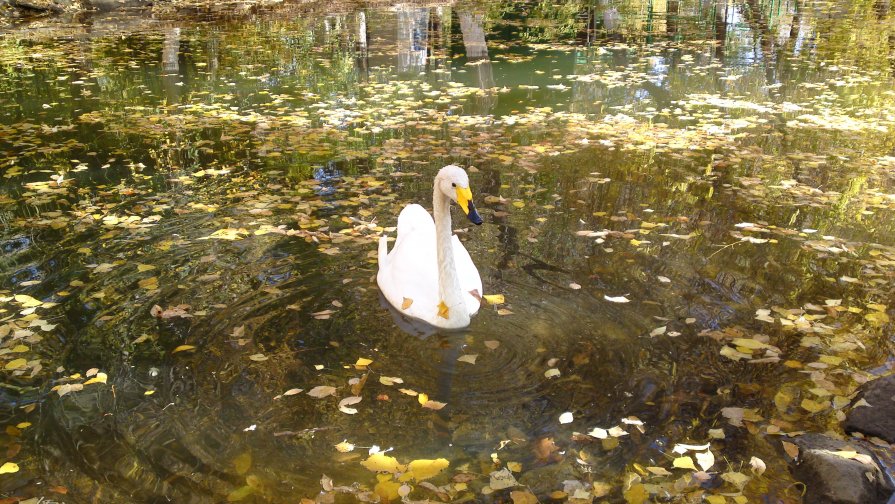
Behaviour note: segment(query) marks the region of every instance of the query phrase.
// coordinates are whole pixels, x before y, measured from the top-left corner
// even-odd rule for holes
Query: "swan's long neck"
[[[449,310],[447,319],[460,325],[467,325],[469,321],[469,315],[466,308],[455,263],[452,241],[452,228],[450,212],[450,199],[442,193],[436,183],[433,194],[433,209],[435,225],[438,269],[439,295]]]

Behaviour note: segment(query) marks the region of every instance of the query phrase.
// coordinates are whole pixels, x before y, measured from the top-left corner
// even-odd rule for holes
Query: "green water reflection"
[[[893,19],[887,2],[658,2],[473,3],[369,7],[287,6],[219,20],[199,15],[186,21],[135,12],[50,20],[11,30],[0,42],[0,360],[4,368],[4,448],[21,470],[0,476],[3,495],[81,502],[270,502],[375,500],[400,486],[360,465],[375,444],[402,462],[445,457],[451,465],[427,486],[412,480],[412,499],[507,501],[509,490],[493,490],[489,474],[511,464],[518,482],[543,499],[560,490],[579,500],[700,499],[705,495],[798,503],[801,490],[787,473],[781,435],[836,428],[853,388],[892,361],[890,310],[895,262]],[[429,203],[433,173],[449,162],[467,167],[485,225],[459,232],[480,270],[487,294],[504,294],[505,304],[484,307],[467,332],[413,336],[380,301],[375,282],[375,241],[407,202]],[[715,461],[706,474],[671,467],[675,443],[710,443]],[[355,415],[338,410],[341,398],[362,396]],[[417,392],[448,405],[439,411],[420,407]],[[306,393],[316,386],[336,386],[335,395],[317,399]],[[763,476],[748,468],[751,456],[768,464]],[[346,439],[358,447],[344,454],[333,447]],[[99,372],[107,383],[83,383]]]

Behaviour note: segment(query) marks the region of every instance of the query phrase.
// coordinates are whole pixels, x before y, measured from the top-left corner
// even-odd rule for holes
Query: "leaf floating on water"
[[[504,316],[511,315],[514,313],[511,310],[503,308],[497,310],[497,314],[500,316]]]
[[[694,470],[695,472],[696,468],[691,457],[687,456],[684,456],[673,459],[673,467]]]
[[[262,362],[268,360],[269,358],[263,354],[259,353],[257,353],[250,356],[249,357],[250,360],[258,362]]]
[[[586,434],[590,436],[599,439],[607,439],[609,435],[607,429],[596,427]]]
[[[347,440],[343,440],[342,442],[335,445],[336,450],[342,453],[352,452],[355,448],[355,445],[351,443],[347,442]]]
[[[403,378],[396,377],[380,376],[379,381],[382,385],[391,386],[395,384],[400,384],[404,383]]]
[[[250,233],[247,230],[242,228],[237,229],[233,228],[225,228],[216,231],[207,236],[198,238],[200,240],[215,239],[228,240],[232,241],[237,240],[241,240]]]
[[[374,453],[367,459],[361,462],[361,465],[367,469],[374,472],[387,472],[393,474],[406,471],[406,466],[399,463],[395,457],[388,456],[383,453]]]
[[[710,451],[700,453],[696,453],[695,455],[697,462],[702,469],[702,470],[707,471],[714,465],[715,459],[714,454]]]
[[[497,349],[500,345],[500,342],[495,340],[485,340],[484,343],[485,347],[489,349],[489,350],[493,350]]]
[[[442,318],[447,319],[449,318],[449,308],[445,303],[443,300],[439,302],[437,315]]]
[[[578,290],[582,288],[583,287],[579,284],[573,282],[569,284],[569,287],[574,290]]]
[[[688,451],[700,451],[707,450],[711,447],[709,443],[702,445],[691,445],[689,444],[677,443],[672,450],[672,452],[680,454],[684,454]]]
[[[5,462],[0,468],[0,474],[4,474],[15,473],[20,470],[19,466],[15,463],[11,462]]]
[[[413,299],[405,297],[404,296],[403,301],[401,307],[402,310],[406,310],[410,308],[413,303]]]
[[[31,308],[41,306],[43,302],[32,297],[24,294],[20,294],[14,296],[15,301],[21,304],[22,308]]]
[[[545,371],[544,376],[547,378],[560,377],[561,373],[558,369],[554,368],[552,368]]]
[[[478,356],[478,354],[468,354],[460,356],[457,360],[457,361],[461,362],[465,362],[474,365],[476,360]]]
[[[11,361],[6,364],[4,368],[7,370],[14,370],[19,369],[26,366],[28,360],[21,358],[17,359]]]
[[[436,410],[440,410],[444,408],[447,404],[442,402],[431,400],[429,400],[422,404],[422,407],[429,409]]]
[[[607,301],[617,303],[627,303],[631,301],[624,296],[610,296],[604,295],[604,299]]]
[[[673,474],[673,473],[662,467],[646,467],[646,470],[655,475],[660,476],[669,476]]]
[[[432,460],[422,459],[411,461],[408,465],[408,471],[416,481],[422,481],[434,477],[449,466],[449,461],[444,458],[440,458]]]
[[[667,326],[662,326],[652,330],[649,335],[652,337],[654,337],[665,334]]]
[[[61,397],[69,393],[83,390],[83,384],[65,384],[58,386],[58,388],[54,387],[58,395]]]
[[[785,441],[781,441],[782,446],[785,452],[793,459],[797,459],[799,455],[799,450],[798,445]]]
[[[519,485],[512,474],[508,469],[505,468],[500,470],[491,472],[489,475],[490,480],[489,485],[492,490],[499,490],[507,488],[514,487]]]
[[[355,364],[354,364],[356,368],[362,368],[367,366],[370,364],[372,364],[373,360],[365,358],[358,358]]]
[[[350,396],[342,399],[339,403],[338,407],[341,412],[352,415],[357,413],[359,411],[357,409],[347,407],[359,403],[362,399],[362,397],[356,396]]]
[[[314,398],[321,398],[333,395],[336,393],[336,388],[331,386],[316,386],[306,393]]]
[[[536,496],[526,489],[525,491],[513,491],[509,494],[514,504],[538,504],[539,502]]]
[[[766,465],[763,460],[757,457],[752,456],[750,460],[750,466],[752,467],[752,471],[759,476],[763,474],[766,470]]]
[[[96,376],[86,381],[83,385],[87,385],[97,383],[103,383],[103,384],[107,383],[107,373],[98,372]]]
[[[491,295],[486,295],[482,296],[485,301],[490,305],[505,304],[505,298],[503,294],[493,294]]]
[[[148,290],[154,290],[159,288],[158,281],[158,277],[153,276],[153,277],[146,278],[138,281],[138,287]]]
[[[197,348],[193,345],[178,345],[172,352],[172,354],[181,352],[194,350]]]
[[[286,391],[281,395],[285,396],[289,396],[296,395],[302,392],[303,390],[304,389],[297,388],[293,388]]]
[[[564,412],[559,416],[559,420],[560,424],[567,424],[573,422],[574,418],[572,413],[570,412]]]

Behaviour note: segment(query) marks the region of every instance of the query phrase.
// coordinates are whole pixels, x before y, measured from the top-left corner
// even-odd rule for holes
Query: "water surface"
[[[895,148],[892,72],[893,17],[887,4],[836,2],[583,2],[403,5],[371,7],[285,6],[224,17],[131,12],[56,19],[11,28],[0,43],[0,301],[6,456],[21,470],[0,477],[3,496],[77,502],[275,502],[395,499],[402,483],[413,500],[507,501],[512,490],[580,501],[642,502],[646,499],[800,502],[801,489],[788,474],[782,438],[805,431],[835,430],[856,386],[892,364],[891,284],[895,270]],[[485,294],[503,294],[505,303],[484,306],[466,332],[415,334],[381,302],[375,282],[377,240],[409,201],[430,207],[432,176],[449,162],[465,166],[485,225],[473,228],[455,211],[455,227],[482,273]],[[425,483],[372,472],[363,465],[374,445],[399,461],[445,458],[450,466]],[[673,467],[678,442],[711,446],[686,453],[700,470]],[[507,467],[522,486],[501,490],[490,475]],[[354,415],[339,410],[340,399],[361,396]],[[334,395],[316,399],[306,393],[318,386],[335,387]],[[423,408],[418,393],[446,406]],[[751,469],[756,456],[769,471]]]

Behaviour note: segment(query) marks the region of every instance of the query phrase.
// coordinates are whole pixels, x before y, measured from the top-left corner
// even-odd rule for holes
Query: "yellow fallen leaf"
[[[138,281],[138,287],[148,290],[154,290],[159,288],[158,281],[158,277],[153,276],[153,277],[146,278]]]
[[[10,462],[5,462],[0,468],[0,474],[14,473],[19,471],[19,467],[16,463]]]
[[[373,360],[365,358],[358,358],[355,364],[356,367],[363,367],[367,366],[373,362]]]
[[[30,308],[40,306],[44,303],[32,297],[27,295],[20,294],[14,296],[15,301],[19,302],[24,308]]]
[[[428,400],[428,395],[424,393],[420,393],[416,396],[418,397],[418,402],[422,405],[426,403],[429,399]]]
[[[518,473],[522,471],[522,464],[518,462],[507,462],[507,467],[511,472],[515,472]]]
[[[442,318],[447,319],[449,318],[449,307],[445,304],[443,300],[439,303],[438,307],[438,311],[437,315]]]
[[[411,461],[408,466],[408,469],[414,479],[418,481],[422,481],[433,477],[449,466],[449,460],[442,458],[432,460],[424,459]]]
[[[503,294],[493,294],[491,295],[486,295],[482,296],[488,304],[493,305],[501,304],[505,303],[505,298]]]
[[[172,351],[172,354],[184,351],[190,351],[195,349],[196,347],[192,345],[181,345],[177,347]]]
[[[697,470],[691,457],[687,456],[683,456],[674,459],[673,463],[673,467],[678,468],[682,468],[686,469]]]
[[[401,484],[395,481],[388,479],[381,480],[374,486],[374,493],[380,498],[380,502],[386,503],[398,500],[400,496],[399,489],[400,491]]]
[[[92,378],[83,383],[85,384],[83,385],[87,385],[95,383],[107,383],[107,374],[105,373],[99,372]]]
[[[8,362],[5,366],[5,370],[15,370],[23,367],[27,364],[27,360],[21,358]]]
[[[401,306],[402,310],[407,310],[413,303],[413,299],[405,297],[404,296],[403,301]]]
[[[466,354],[461,356],[456,360],[460,362],[465,362],[471,364],[475,364],[475,362],[478,356],[478,354]]]
[[[399,463],[395,457],[388,456],[383,453],[375,453],[365,460],[361,462],[362,466],[371,471],[378,472],[385,472],[394,473],[403,472],[406,470],[406,466]]]
[[[156,267],[151,265],[141,264],[137,264],[138,273],[139,272],[143,272],[155,269]]]

